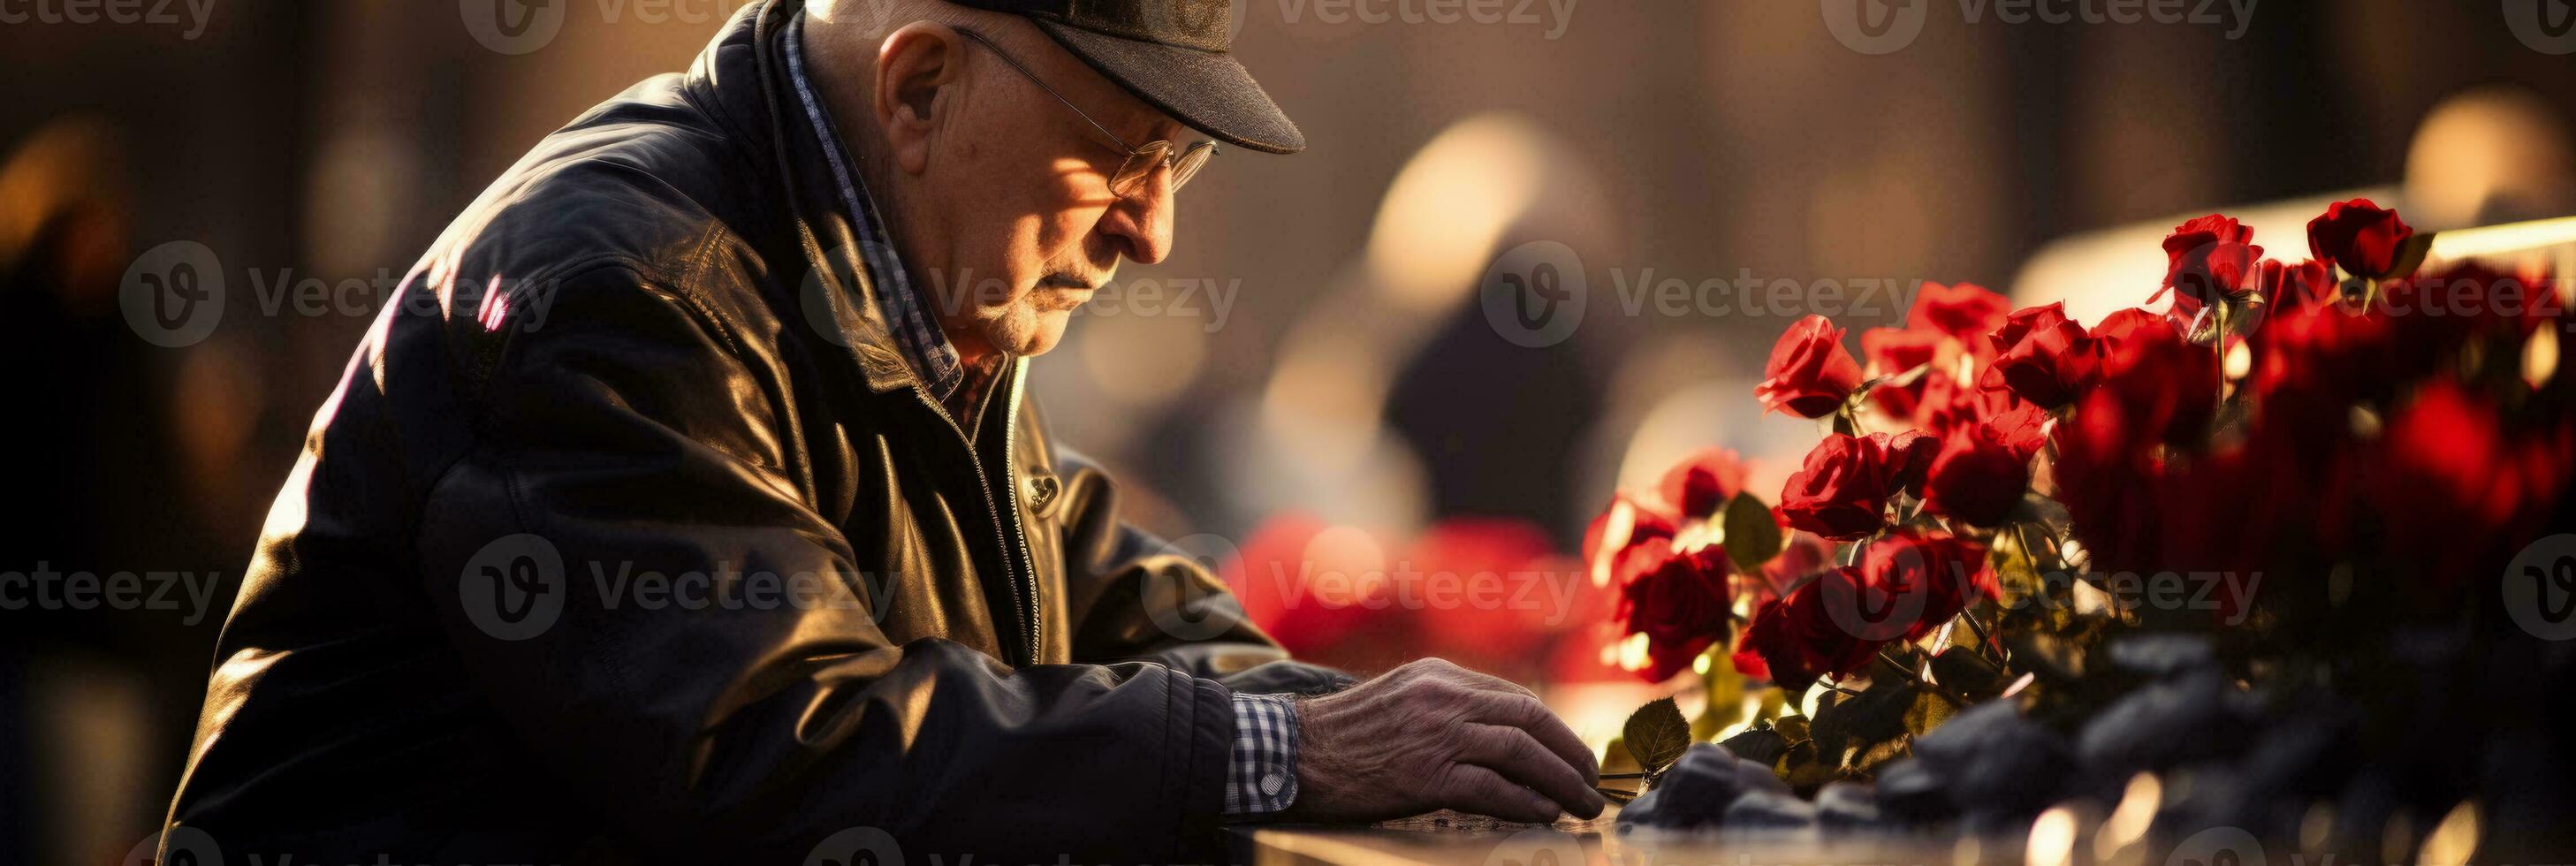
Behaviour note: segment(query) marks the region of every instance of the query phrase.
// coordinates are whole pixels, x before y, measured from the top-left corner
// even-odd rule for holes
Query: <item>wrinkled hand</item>
[[[1440,659],[1423,659],[1336,694],[1299,701],[1298,794],[1285,817],[1311,821],[1365,821],[1405,816],[1445,808],[1528,822],[1552,822],[1563,810],[1588,819],[1601,813],[1606,800],[1594,790],[1599,770],[1593,753],[1529,691],[1505,680],[1463,669]]]

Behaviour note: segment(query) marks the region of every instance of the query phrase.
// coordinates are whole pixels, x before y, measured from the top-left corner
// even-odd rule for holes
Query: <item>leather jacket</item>
[[[205,703],[162,845],[220,847],[224,862],[552,863],[598,861],[853,862],[817,843],[878,848],[880,862],[1195,862],[1226,858],[1217,829],[1234,725],[1230,691],[1326,691],[1348,679],[1286,658],[1198,562],[1119,522],[1111,479],[1053,447],[1014,358],[962,425],[927,394],[892,342],[810,127],[796,122],[777,43],[797,0],[766,0],[742,10],[688,71],[645,80],[541,142],[448,228],[374,323],[319,413],[269,517],[218,645]]]

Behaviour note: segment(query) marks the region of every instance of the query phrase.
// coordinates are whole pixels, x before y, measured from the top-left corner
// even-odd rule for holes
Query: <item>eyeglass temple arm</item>
[[[1086,122],[1114,142],[1131,156],[1137,155],[1140,151],[1100,124],[1050,85],[987,38],[969,28],[957,27],[952,29],[983,45],[1009,66],[1063,104]]]

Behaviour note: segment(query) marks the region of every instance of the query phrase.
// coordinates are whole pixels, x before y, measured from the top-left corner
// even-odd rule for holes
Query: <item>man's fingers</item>
[[[1535,697],[1516,697],[1492,701],[1470,720],[1519,728],[1584,777],[1588,787],[1598,781],[1598,762],[1591,749],[1554,713]]]
[[[1561,813],[1561,806],[1551,799],[1512,782],[1490,769],[1472,764],[1454,763],[1447,768],[1439,806],[1516,821],[1532,823],[1552,823]]]
[[[1597,815],[1606,802],[1579,765],[1571,763],[1542,745],[1527,732],[1519,728],[1495,725],[1469,724],[1466,746],[1459,755],[1463,762],[1491,769],[1510,780],[1544,795],[1568,811],[1587,818]],[[1591,762],[1587,751],[1583,762]]]

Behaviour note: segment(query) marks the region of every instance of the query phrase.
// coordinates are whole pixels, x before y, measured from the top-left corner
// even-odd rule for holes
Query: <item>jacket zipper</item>
[[[1035,665],[1042,656],[1042,616],[1039,611],[1034,562],[1028,551],[1017,508],[1017,480],[1013,468],[1016,417],[1020,409],[1025,359],[1014,359],[1007,393],[1002,436],[1007,512],[998,507],[991,493],[990,479],[971,438],[947,410],[918,388],[912,390],[919,400],[954,431],[964,446],[989,514],[996,516],[995,539],[1005,547],[1004,566],[1008,568],[1016,562],[1020,569],[1008,576],[1024,604],[1023,631],[1029,641],[1024,649],[1026,664]]]
[[[1029,641],[1028,664],[1035,665],[1042,659],[1043,635],[1043,616],[1040,608],[1036,572],[1018,505],[1019,479],[1015,467],[1017,417],[1020,413],[1027,360],[1015,357],[1005,409],[1002,445],[1005,494],[1012,537],[1016,541],[1022,570],[1026,614],[1026,631]]]

